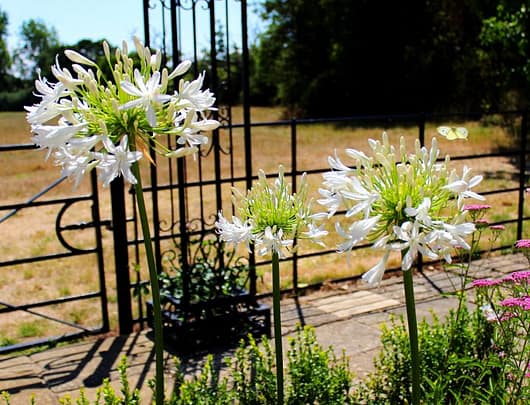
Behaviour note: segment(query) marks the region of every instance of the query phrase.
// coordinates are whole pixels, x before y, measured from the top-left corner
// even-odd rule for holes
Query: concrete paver
[[[123,355],[129,363],[128,376],[131,387],[141,390],[142,403],[150,403],[153,395],[147,383],[154,375],[154,348],[150,333],[145,331],[125,336],[112,336],[104,338],[88,338],[84,341],[28,355],[11,355],[0,356],[0,391],[6,390],[11,394],[11,405],[30,404],[31,396],[35,395],[38,405],[59,404],[59,399],[69,395],[74,398],[79,398],[79,390],[83,388],[89,400],[94,400],[104,378],[110,378],[112,386],[119,390],[118,365]],[[339,357],[343,350],[350,362],[351,369],[361,378],[373,369],[373,359],[380,350],[381,325],[389,319],[390,314],[405,314],[402,278],[398,275],[384,280],[379,288],[373,288],[357,282],[345,283],[334,288],[298,297],[284,298],[282,302],[282,333],[285,339],[295,332],[297,325],[314,325],[318,342],[325,348],[332,346]],[[417,319],[430,318],[432,309],[440,319],[458,304],[456,298],[446,294],[455,290],[459,285],[459,277],[428,267],[420,274],[414,275]],[[528,262],[522,254],[485,259],[475,262],[470,271],[470,276],[496,278],[512,272],[528,268]],[[185,374],[192,374],[201,369],[206,354],[202,352],[195,355],[180,357]],[[171,353],[165,351],[166,382],[167,392],[171,392],[174,382],[174,367]],[[213,351],[214,361],[220,366],[225,357],[233,353],[233,349]]]

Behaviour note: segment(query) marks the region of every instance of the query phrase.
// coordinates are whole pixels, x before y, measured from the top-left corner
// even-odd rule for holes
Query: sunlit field
[[[400,136],[405,136],[411,151],[418,131],[417,126],[341,125],[318,123],[298,125],[296,135],[296,167],[293,167],[291,127],[287,125],[253,127],[251,134],[253,175],[261,168],[272,177],[276,174],[279,164],[283,164],[288,172],[296,171],[298,183],[304,171],[317,171],[328,167],[327,158],[335,153],[349,163],[344,153],[345,147],[368,151],[367,138],[378,138],[386,130],[392,142],[397,145]],[[99,284],[96,255],[88,255],[0,267],[0,308],[98,291]],[[517,135],[510,125],[503,125],[499,119],[488,122],[442,123],[446,125],[466,126],[469,132],[469,140],[454,142],[447,141],[436,133],[438,123],[427,124],[425,132],[425,142],[429,147],[432,137],[438,138],[442,154],[450,154],[458,173],[465,164],[484,177],[478,192],[508,189],[518,186],[519,169],[514,158],[504,156],[461,160],[456,157],[504,151],[513,147]],[[1,223],[0,257],[1,262],[65,252],[56,235],[55,229],[59,206],[46,205],[22,210]],[[45,161],[46,151],[26,150],[0,153],[0,201],[2,205],[23,203],[60,178],[60,169],[54,166],[52,159]],[[371,249],[360,249],[349,255],[329,254],[309,257],[300,261],[298,267],[298,283],[305,285],[357,276],[376,263],[378,257]],[[54,336],[74,331],[71,327],[18,310],[14,313],[0,313],[0,346],[42,337]],[[59,303],[33,311],[90,327],[96,327],[102,321],[98,298],[92,298],[82,301]],[[243,129],[234,129],[231,134],[223,128],[220,132],[221,156],[221,170],[223,177],[243,177],[245,173]],[[215,219],[216,201],[214,185],[189,189],[188,219],[196,219],[205,216],[210,227]],[[0,113],[0,145],[30,143],[30,132],[23,113]],[[115,329],[117,317],[112,233],[104,227],[103,236],[105,279],[108,293],[111,327]],[[490,222],[508,221],[517,218],[518,192],[507,192],[488,196],[486,203],[492,206],[487,218]],[[199,163],[203,180],[214,180],[214,160],[211,152],[199,159],[187,158],[187,182],[199,181]],[[75,191],[70,181],[65,181],[36,201],[43,201],[76,195],[84,195],[90,191],[90,183],[86,178]],[[91,221],[90,202],[82,202],[69,207],[63,219],[63,225]],[[94,230],[90,229],[67,232],[68,242],[82,249],[95,247]],[[160,191],[160,219],[168,223],[175,214],[176,192]],[[252,108],[252,123],[282,120],[282,110],[273,108]],[[159,159],[157,163],[160,184],[167,184],[174,176],[175,164]],[[266,264],[258,267],[258,292],[271,291],[269,268]],[[108,190],[99,187],[101,219],[110,219],[110,198]],[[509,224],[495,246],[512,245],[516,237],[515,224]],[[292,288],[292,263],[288,261],[281,264],[283,288]],[[320,173],[308,174],[310,194],[316,201],[322,177]],[[302,255],[322,251],[321,247],[302,241],[298,253]],[[230,212],[230,183],[222,187],[223,210]],[[135,255],[131,247],[130,256],[131,280],[135,281]],[[328,251],[333,251],[338,241],[332,233],[326,241]],[[233,112],[233,123],[241,123],[242,111],[237,107]],[[140,258],[139,272],[143,279],[147,279],[145,266]],[[245,183],[240,180],[232,185],[244,192]],[[391,266],[398,266],[399,256],[391,259]],[[150,183],[148,172],[144,170],[146,186]],[[1,210],[1,219],[12,210]],[[315,201],[314,210],[323,209]],[[130,224],[129,238],[135,231]],[[129,197],[127,209],[132,210]],[[146,169],[148,162],[145,158],[143,164]],[[525,205],[525,216],[530,213]],[[330,223],[328,227],[332,231],[334,224]],[[243,248],[239,254],[247,255]],[[203,212],[199,211],[201,199]]]

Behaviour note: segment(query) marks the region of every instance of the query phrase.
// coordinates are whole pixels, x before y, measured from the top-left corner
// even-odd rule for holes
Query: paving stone
[[[38,398],[38,404],[57,404],[57,398],[48,388],[40,376],[42,370],[27,356],[19,356],[15,357],[6,357],[0,360],[0,392],[5,391],[11,396],[11,405],[24,404],[30,404],[32,397]]]
[[[79,398],[79,389],[83,387],[89,400],[93,401],[103,379],[109,377],[114,388],[119,389],[118,366],[121,357],[126,355],[129,366],[128,376],[131,387],[140,389],[143,403],[150,403],[153,395],[147,383],[154,375],[154,350],[151,332],[140,332],[125,336],[113,336],[103,339],[89,338],[82,342],[67,345],[26,356],[0,356],[0,391],[6,390],[12,394],[12,405],[30,404],[31,395],[35,393],[38,405],[57,404],[60,398],[69,395],[73,398]],[[338,357],[344,351],[350,362],[351,369],[361,378],[373,369],[373,357],[379,354],[380,346],[381,325],[388,322],[391,315],[406,315],[403,282],[400,272],[384,279],[379,287],[370,287],[363,283],[355,281],[327,290],[300,297],[282,299],[282,338],[287,349],[289,337],[294,336],[299,325],[314,325],[319,344],[325,348],[332,346]],[[431,321],[433,312],[441,319],[458,304],[457,297],[439,294],[453,291],[460,281],[458,272],[442,272],[431,266],[424,269],[423,274],[415,274],[414,285],[418,320],[425,318]],[[515,271],[528,269],[528,260],[521,254],[488,258],[474,263],[469,272],[472,278],[498,278]],[[181,364],[188,378],[203,370],[207,352],[203,351],[195,354],[180,357]],[[233,354],[234,350],[220,348],[212,351],[215,367],[222,374],[228,372],[223,359]],[[165,355],[166,385],[168,394],[172,391],[175,374],[171,352],[167,351]],[[468,304],[473,306],[473,293]]]

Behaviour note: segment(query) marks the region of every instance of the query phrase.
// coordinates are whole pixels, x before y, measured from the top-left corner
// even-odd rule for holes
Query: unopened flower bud
[[[110,62],[110,49],[108,44],[107,41],[103,41],[103,48],[105,56],[108,62],[109,60]]]
[[[160,69],[160,67],[162,60],[162,55],[160,51],[158,51],[153,55],[151,56],[150,60],[150,64],[153,70],[156,71]]]
[[[122,51],[123,55],[128,55],[129,51],[128,53],[128,45],[126,41],[124,41],[126,40],[122,41]]]
[[[178,158],[182,157],[196,154],[198,152],[198,148],[196,147],[183,147],[172,151],[165,154],[166,157],[171,158]]]
[[[171,80],[178,76],[180,76],[184,74],[188,71],[191,66],[192,62],[188,60],[184,60],[186,61],[181,62],[171,73],[169,76],[169,80]]]
[[[140,58],[140,59],[144,58],[144,47],[142,43],[138,37],[134,35],[133,39],[135,46],[137,52]]]
[[[73,50],[65,50],[65,55],[73,62],[75,62],[80,64],[92,66],[96,66],[96,63],[77,52]]]

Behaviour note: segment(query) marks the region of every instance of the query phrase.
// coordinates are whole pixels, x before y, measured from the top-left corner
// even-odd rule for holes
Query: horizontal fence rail
[[[161,222],[172,225],[164,230],[155,228],[155,244],[159,252],[167,252],[166,242],[173,242],[172,257],[180,256],[176,270],[186,274],[193,262],[194,242],[217,238],[213,225],[217,212],[221,208],[228,213],[233,212],[229,196],[231,186],[243,191],[257,179],[257,158],[253,158],[251,167],[239,164],[249,156],[256,157],[265,153],[246,139],[244,134],[251,132],[250,140],[258,142],[260,138],[274,138],[275,142],[286,141],[289,149],[280,156],[260,156],[261,160],[269,166],[278,167],[268,163],[277,161],[287,167],[286,176],[291,179],[295,192],[300,176],[305,172],[308,176],[319,177],[330,169],[324,166],[306,169],[300,162],[303,154],[300,144],[306,141],[309,135],[304,134],[304,129],[319,126],[341,129],[348,128],[353,133],[360,129],[372,128],[372,138],[379,138],[378,128],[396,132],[392,128],[405,128],[407,140],[411,143],[418,138],[423,145],[432,135],[426,138],[426,125],[432,127],[446,122],[485,121],[491,115],[510,122],[514,137],[512,145],[502,150],[451,155],[452,161],[473,166],[489,159],[505,158],[513,167],[510,184],[497,181],[498,186],[484,188],[480,193],[489,199],[504,195],[516,195],[513,212],[508,216],[491,221],[489,225],[503,225],[514,228],[514,234],[517,239],[522,238],[524,223],[530,218],[524,208],[524,195],[528,173],[526,169],[527,141],[527,111],[509,111],[486,114],[465,114],[441,115],[415,114],[387,116],[357,116],[332,119],[297,119],[269,122],[223,125],[219,131],[219,144],[227,160],[208,165],[208,159],[219,159],[211,156],[210,151],[202,154],[198,161],[189,160],[181,167],[172,166],[168,168],[173,174],[168,181],[146,187],[145,191],[150,192],[159,199],[155,205],[162,205],[163,194],[169,193],[172,207],[169,220],[160,211],[158,217]],[[284,292],[297,292],[301,289],[319,287],[325,282],[335,282],[359,279],[360,273],[309,282],[302,277],[301,271],[308,268],[306,262],[327,256],[338,255],[334,245],[323,249],[298,252],[283,260]],[[270,265],[270,260],[243,253],[251,265],[249,288],[257,298],[271,295],[266,284],[256,285]],[[143,324],[146,319],[142,295],[137,295],[135,323]],[[128,241],[128,245],[134,248],[134,256],[140,259],[142,238],[138,237]],[[137,291],[147,284],[147,280],[136,273],[136,280],[131,283],[131,291]],[[506,250],[512,248],[514,240],[504,240],[492,250]],[[323,147],[329,148],[332,155],[334,141],[332,134]],[[222,193],[210,197],[216,204],[205,204],[205,198],[210,193]],[[355,246],[354,252],[368,251],[370,245]],[[273,169],[267,169],[266,175],[272,179],[278,174]],[[167,261],[160,259],[161,269],[167,271]],[[346,258],[342,258],[341,266],[347,266]],[[239,170],[234,169],[238,164],[243,168]],[[470,138],[474,136],[473,130],[470,130]],[[280,135],[273,131],[282,130]],[[157,176],[161,177],[160,169]]]
[[[67,177],[60,177],[21,203],[10,203],[0,200],[0,229],[2,233],[2,244],[7,246],[13,238],[23,239],[27,237],[26,229],[8,227],[13,221],[17,221],[21,215],[32,215],[32,223],[38,224],[41,218],[40,211],[52,210],[57,212],[54,229],[43,232],[45,240],[52,239],[52,233],[61,248],[59,252],[28,255],[16,252],[16,258],[0,257],[0,277],[17,274],[30,279],[34,272],[50,269],[52,274],[57,266],[63,266],[61,260],[89,255],[94,256],[96,264],[97,290],[78,294],[68,293],[67,289],[61,294],[49,299],[41,299],[25,292],[24,282],[20,288],[16,277],[14,284],[3,288],[20,289],[18,293],[23,295],[27,302],[21,302],[19,298],[16,304],[4,296],[0,300],[0,321],[7,319],[7,324],[12,325],[11,319],[23,318],[26,314],[29,319],[17,327],[22,329],[23,325],[44,323],[58,325],[62,332],[58,335],[35,338],[13,343],[2,334],[7,333],[4,322],[0,328],[0,340],[5,339],[7,343],[0,344],[0,354],[28,348],[38,345],[52,345],[61,341],[74,339],[89,334],[96,334],[109,331],[109,315],[108,315],[101,228],[110,225],[110,221],[101,221],[99,211],[99,197],[95,172],[90,177],[91,189],[89,194],[58,198],[49,196]],[[99,312],[100,324],[95,326],[86,326],[82,320],[75,321],[56,314],[54,309],[66,305],[77,304],[92,300],[100,303],[95,305]],[[90,221],[63,225],[71,207],[79,203],[87,203],[91,206],[89,214]],[[67,234],[85,229],[93,230],[93,247],[82,247],[74,246]],[[0,145],[0,158],[21,151],[29,151],[38,149],[32,144]],[[55,281],[53,275],[44,283],[52,287]],[[28,244],[38,245],[41,241],[28,239]],[[77,282],[75,272],[71,277],[73,284]],[[37,333],[48,334],[44,331],[26,332],[26,334]],[[42,159],[40,153],[35,159]],[[5,229],[11,229],[9,234]]]
[[[204,251],[200,244],[211,244],[219,239],[214,228],[217,212],[222,209],[228,218],[234,210],[230,197],[232,186],[244,192],[257,178],[258,169],[263,169],[270,178],[277,177],[277,164],[283,164],[296,192],[302,174],[306,173],[313,187],[313,198],[318,199],[317,187],[323,173],[329,171],[325,158],[332,154],[337,143],[347,147],[353,141],[367,147],[367,137],[378,138],[384,129],[394,136],[403,133],[409,145],[416,139],[427,145],[437,124],[470,122],[470,138],[475,137],[481,122],[496,120],[491,126],[504,133],[510,131],[510,144],[484,151],[453,153],[450,159],[456,164],[483,167],[474,172],[488,172],[491,160],[502,159],[506,168],[507,181],[492,173],[486,175],[485,181],[491,181],[479,192],[489,199],[509,200],[510,213],[495,215],[490,224],[501,224],[512,229],[514,239],[525,237],[525,224],[530,218],[525,205],[525,192],[530,171],[527,167],[527,110],[484,114],[463,115],[442,115],[416,114],[389,116],[356,116],[331,119],[298,119],[238,124],[225,123],[212,138],[212,146],[203,149],[196,158],[176,161],[157,161],[146,181],[145,193],[151,196],[151,213],[155,250],[160,271],[182,273],[184,281],[184,306],[188,299],[193,264]],[[118,328],[123,333],[146,325],[147,317],[146,308],[148,277],[143,268],[143,239],[136,214],[133,191],[126,189],[120,181],[111,183],[111,210],[109,218],[100,218],[100,195],[94,172],[91,175],[92,193],[64,198],[46,196],[65,179],[60,178],[45,189],[20,203],[0,203],[0,228],[28,209],[41,210],[54,207],[58,210],[54,233],[64,249],[60,252],[19,258],[0,258],[0,274],[17,266],[38,263],[53,266],[52,260],[87,255],[96,255],[98,264],[94,270],[100,278],[98,291],[94,291],[14,304],[3,299],[0,303],[0,317],[22,312],[78,330],[59,336],[34,340],[31,344],[40,344],[44,341],[61,340],[90,333],[99,333],[109,329],[108,289],[105,283],[105,268],[114,268],[116,283],[117,302]],[[326,248],[303,248],[282,261],[282,291],[297,293],[306,288],[316,288],[324,284],[359,279],[368,244],[356,246],[352,253],[359,268],[350,270],[347,258],[338,254],[332,243]],[[92,299],[100,300],[102,325],[94,328],[49,314],[45,308]],[[256,300],[270,294],[267,277],[270,260],[249,254],[244,249],[236,253],[250,268],[246,285]],[[63,225],[63,216],[75,203],[92,204],[89,221]],[[78,248],[62,234],[93,229],[96,240],[94,247]],[[334,277],[308,277],[305,273],[309,270],[319,271],[329,258],[331,266],[347,270]],[[316,144],[323,160],[306,159],[312,140],[325,130],[327,135]],[[35,149],[32,145],[1,145],[0,154]],[[510,250],[514,240],[501,240],[493,250]],[[17,350],[30,344],[3,346],[0,352]],[[104,263],[103,248],[112,253],[112,263]],[[109,231],[108,246],[103,246],[103,236]],[[277,148],[267,149],[267,142],[277,143]]]

